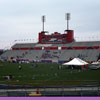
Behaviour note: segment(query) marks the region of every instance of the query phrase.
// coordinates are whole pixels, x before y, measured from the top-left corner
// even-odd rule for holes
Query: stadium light
[[[67,30],[69,30],[69,23],[70,17],[70,13],[66,13],[65,16],[65,20],[67,20]]]
[[[43,28],[43,33],[44,31],[44,23],[46,19],[45,20],[45,15],[42,16]]]

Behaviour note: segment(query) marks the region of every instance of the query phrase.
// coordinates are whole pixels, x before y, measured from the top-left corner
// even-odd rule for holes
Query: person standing
[[[20,66],[19,64],[19,70],[23,69],[22,68],[21,64]]]

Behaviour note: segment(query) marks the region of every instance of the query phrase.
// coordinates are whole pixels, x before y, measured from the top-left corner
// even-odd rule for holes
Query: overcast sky
[[[81,40],[86,40],[87,38],[100,40],[100,0],[0,0],[0,48],[5,48],[9,46],[13,45],[15,40],[19,40],[19,42],[22,42],[25,38],[27,41],[28,42],[36,42],[38,38],[38,34],[42,29],[42,27],[41,16],[44,15],[46,16],[45,29],[47,31],[49,31],[49,33],[52,33],[56,31],[62,33],[63,33],[66,28],[65,12],[66,13],[71,13],[70,28],[70,29],[74,30],[74,36],[77,37],[76,40],[79,36]]]

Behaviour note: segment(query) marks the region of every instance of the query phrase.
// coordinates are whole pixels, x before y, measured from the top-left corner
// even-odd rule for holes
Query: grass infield
[[[0,84],[16,85],[20,85],[37,86],[67,86],[71,85],[69,86],[76,85],[87,85],[100,84],[100,69],[96,70],[87,69],[83,70],[79,70],[81,71],[74,69],[67,69],[67,67],[65,66],[62,67],[62,69],[58,69],[58,64],[52,63],[38,63],[24,64],[14,63],[4,62],[0,62]],[[12,75],[12,79],[10,80],[5,79],[4,77],[9,75]],[[23,67],[22,68],[20,71],[18,67],[19,65]],[[35,65],[35,67],[33,66],[31,65]]]

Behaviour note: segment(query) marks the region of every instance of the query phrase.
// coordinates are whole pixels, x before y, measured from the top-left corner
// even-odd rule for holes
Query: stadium
[[[99,79],[100,73],[100,41],[99,41],[77,42],[74,38],[74,30],[69,30],[69,23],[70,15],[68,12],[66,17],[67,21],[67,29],[63,31],[65,32],[63,34],[56,32],[50,34],[49,35],[47,31],[44,31],[44,28],[45,16],[42,17],[43,23],[43,29],[40,33],[39,31],[38,42],[36,43],[17,43],[13,45],[12,46],[10,50],[7,50],[0,55],[0,87],[1,89],[0,96],[100,96],[100,77]],[[74,58],[78,58],[88,63],[85,65],[77,65],[76,67],[72,65],[63,66],[63,64],[70,61],[74,59]],[[97,66],[94,64],[95,68],[93,70],[91,67],[93,62],[98,62]]]

